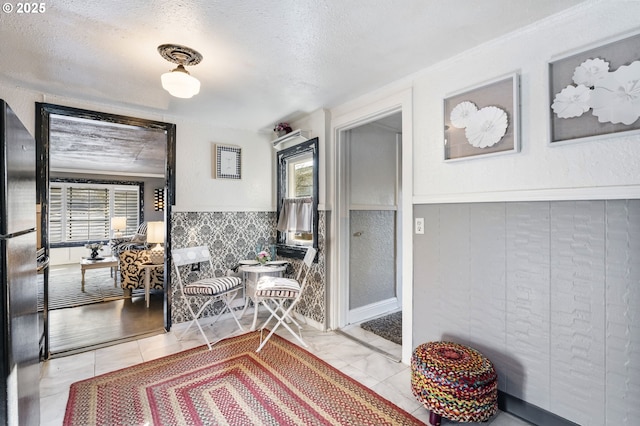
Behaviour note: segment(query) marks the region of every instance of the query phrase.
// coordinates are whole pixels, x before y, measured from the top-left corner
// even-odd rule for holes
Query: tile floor
[[[183,323],[174,326],[171,332],[45,362],[42,367],[40,384],[41,402],[41,425],[45,426],[62,425],[67,401],[69,386],[74,382],[202,345],[199,334],[194,327],[181,341],[177,338],[185,327]],[[322,332],[306,326],[303,332],[303,337],[309,346],[308,350],[331,365],[375,391],[424,422],[428,425],[428,411],[419,404],[411,393],[410,382],[410,366],[396,362],[344,336],[334,332]],[[361,329],[357,325],[345,330],[352,335],[359,336],[370,344],[379,346],[395,356],[400,357],[400,346],[392,343]],[[526,426],[527,423],[506,413],[500,412],[487,423],[465,423],[465,425]],[[211,327],[206,328],[213,338],[229,333],[236,327],[231,318],[217,324],[215,328]],[[241,322],[247,329],[251,326],[252,315],[245,314]],[[278,334],[296,343],[287,331],[278,329]],[[457,424],[443,419],[442,425]]]

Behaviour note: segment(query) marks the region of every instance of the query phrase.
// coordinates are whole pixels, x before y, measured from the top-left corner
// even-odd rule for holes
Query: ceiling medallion
[[[200,53],[188,47],[174,44],[162,44],[156,49],[163,58],[171,62],[178,64],[178,67],[169,72],[162,75],[161,80],[163,88],[173,96],[181,98],[190,98],[199,92],[200,88],[200,82],[189,74],[185,67],[196,65],[201,62],[203,58]]]
[[[173,44],[161,44],[157,49],[159,53],[164,59],[177,64],[185,66],[191,66],[199,64],[203,58],[201,54],[193,49],[185,46]]]

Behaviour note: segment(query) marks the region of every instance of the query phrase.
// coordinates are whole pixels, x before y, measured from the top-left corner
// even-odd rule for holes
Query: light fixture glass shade
[[[147,242],[151,244],[155,244],[149,252],[150,261],[154,264],[160,264],[164,263],[164,250],[162,246],[164,242],[165,236],[165,229],[163,221],[154,221],[152,222],[148,222],[147,231]]]
[[[173,96],[181,98],[190,98],[196,94],[198,94],[200,90],[200,82],[189,74],[186,70],[183,65],[180,65],[170,72],[161,75],[161,80],[163,88],[169,92]]]
[[[111,220],[111,230],[113,230],[114,231],[113,236],[114,238],[118,238],[122,237],[122,231],[127,229],[126,228],[126,217],[112,217]]]
[[[165,236],[164,221],[154,221],[152,222],[148,222],[147,231],[147,243],[160,244],[164,243]]]
[[[121,231],[126,229],[126,217],[112,217],[111,220],[111,229],[117,231]]]

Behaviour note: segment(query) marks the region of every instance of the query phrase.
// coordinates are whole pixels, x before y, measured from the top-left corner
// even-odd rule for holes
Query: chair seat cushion
[[[258,280],[255,293],[256,297],[264,297],[289,298],[293,298],[297,296],[300,290],[300,284],[294,279],[269,276],[263,276]]]
[[[226,277],[208,278],[197,281],[184,286],[184,293],[187,295],[203,295],[212,296],[223,293],[241,285],[241,279],[238,277],[234,277],[224,276]]]

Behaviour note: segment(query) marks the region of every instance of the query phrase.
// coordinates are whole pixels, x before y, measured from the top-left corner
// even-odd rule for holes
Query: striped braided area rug
[[[422,423],[411,415],[303,349],[274,334],[260,353],[254,353],[259,343],[259,332],[252,332],[218,342],[211,352],[204,346],[71,384],[64,425],[273,425],[417,425]]]

